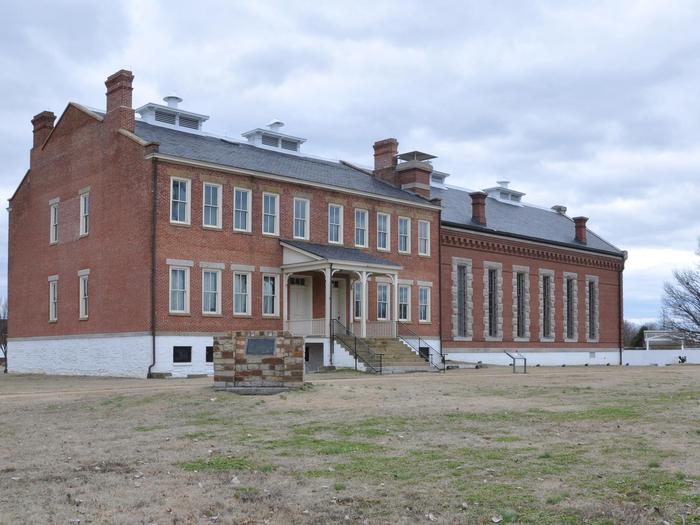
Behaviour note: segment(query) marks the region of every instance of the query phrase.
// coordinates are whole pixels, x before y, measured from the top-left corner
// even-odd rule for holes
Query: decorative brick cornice
[[[464,248],[477,251],[526,257],[546,261],[577,265],[617,271],[622,270],[622,260],[578,252],[568,251],[564,248],[555,248],[549,249],[543,246],[533,245],[506,240],[500,240],[492,238],[476,238],[469,235],[443,230],[441,234],[441,245],[446,246]]]

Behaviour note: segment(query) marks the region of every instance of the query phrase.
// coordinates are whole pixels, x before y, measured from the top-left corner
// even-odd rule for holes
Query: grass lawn
[[[0,523],[220,523],[534,523],[539,524],[700,523],[700,366],[534,369],[527,375],[514,375],[501,368],[384,377],[323,374],[302,390],[264,398],[213,392],[207,379],[158,381],[26,376],[0,376],[0,438],[4,446],[0,467]]]

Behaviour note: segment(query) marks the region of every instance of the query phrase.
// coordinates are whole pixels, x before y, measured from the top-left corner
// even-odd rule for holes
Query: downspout
[[[329,266],[330,294],[329,302],[330,308],[330,312],[328,312],[329,324],[329,346],[330,366],[333,366],[334,356],[334,346],[333,323],[332,312],[333,304],[332,300],[333,292],[333,273],[332,262]]]
[[[621,265],[618,275],[618,288],[619,292],[618,305],[619,329],[618,337],[619,339],[619,365],[623,366],[623,352],[624,340],[623,336],[624,316],[623,293],[623,274],[624,266],[627,256],[627,252],[625,251],[622,258]]]
[[[442,213],[442,206],[438,212],[439,219],[438,224],[438,292],[437,296],[441,298],[442,292],[442,246],[441,235]],[[446,366],[443,345],[443,327],[442,318],[443,302],[441,301],[438,309],[439,337],[440,353],[442,360],[443,372],[446,372]],[[431,295],[431,301],[432,299],[432,293]]]
[[[151,363],[148,368],[147,378],[152,378],[152,370],[156,362],[156,233],[157,211],[158,196],[157,177],[157,170],[158,168],[157,159],[154,155],[152,158],[152,206],[151,229],[151,322],[151,343],[152,349]]]

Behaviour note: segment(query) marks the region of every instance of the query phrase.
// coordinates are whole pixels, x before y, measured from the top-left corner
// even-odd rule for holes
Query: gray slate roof
[[[623,254],[618,248],[599,237],[592,230],[587,230],[587,244],[583,245],[575,241],[575,226],[571,218],[553,211],[526,204],[519,206],[508,204],[490,197],[486,197],[486,228],[472,222],[471,198],[468,191],[454,188],[438,188],[432,187],[430,197],[442,199],[443,212],[442,217],[443,222],[478,230],[539,240],[556,244],[590,250],[606,252],[617,255]]]
[[[340,260],[358,263],[391,266],[399,268],[400,266],[392,262],[372,254],[360,249],[343,247],[334,245],[324,245],[295,240],[282,240],[281,242],[302,250],[327,260]]]
[[[358,170],[338,162],[312,158],[284,152],[270,150],[243,143],[232,143],[219,138],[180,131],[146,123],[141,121],[136,121],[135,134],[145,140],[160,143],[159,152],[177,157],[288,177],[312,183],[329,185],[407,201],[426,204],[427,201],[410,192],[395,187]]]

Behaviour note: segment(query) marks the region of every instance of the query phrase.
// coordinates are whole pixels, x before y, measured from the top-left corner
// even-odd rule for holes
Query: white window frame
[[[48,320],[53,323],[58,321],[58,276],[51,276],[48,281],[49,287],[49,316]]]
[[[79,320],[87,320],[89,316],[89,270],[81,270],[78,272],[79,282]]]
[[[171,224],[190,225],[191,223],[191,190],[192,182],[189,178],[175,177],[170,177],[170,213],[169,218]],[[177,220],[173,220],[173,198],[174,200],[173,191],[173,184],[175,181],[184,182],[186,187],[185,216],[185,221]]]
[[[174,265],[169,267],[169,314],[190,314],[190,268],[187,266],[178,266]],[[173,309],[172,293],[173,293],[173,270],[184,270],[185,280],[184,289],[183,310],[177,310]]]
[[[202,315],[207,316],[216,316],[221,315],[222,283],[222,271],[210,268],[202,268],[202,287]],[[205,289],[205,273],[211,273],[216,275],[216,310],[212,312],[212,311],[205,310],[206,299],[205,301],[205,293],[207,293]]]
[[[427,286],[418,286],[418,319],[419,323],[426,323],[426,324],[431,322],[431,299],[432,291],[431,287]],[[426,302],[424,303],[421,302],[422,298],[422,294],[425,290]],[[425,306],[425,318],[423,318],[422,313],[422,306]]]
[[[430,244],[430,221],[422,220],[418,220],[418,256],[430,256],[431,249]],[[421,225],[426,225],[426,237],[421,237]],[[422,251],[421,248],[421,241],[425,239],[426,250]]]
[[[204,228],[215,229],[222,229],[222,219],[223,197],[223,187],[221,184],[209,182],[204,182],[202,186],[202,225]],[[216,222],[214,225],[205,223],[206,213],[206,191],[208,187],[217,187]]]
[[[329,203],[328,208],[328,242],[331,244],[336,244],[343,245],[343,234],[344,212],[344,206],[339,204]],[[339,211],[339,223],[337,224],[338,228],[338,240],[332,240],[331,237],[332,226],[334,225],[331,221],[331,209],[336,207]]]
[[[399,304],[397,310],[398,320],[402,322],[411,322],[411,285],[401,285],[401,283],[398,287],[398,293],[397,295]],[[406,312],[406,316],[404,317],[401,316],[401,307],[402,303],[407,305]],[[402,290],[406,290],[406,301],[402,302],[401,298],[401,294]]]
[[[242,232],[250,233],[252,230],[252,191],[248,188],[234,187],[233,192],[233,231]],[[244,210],[237,208],[237,199],[236,197],[238,192],[245,193],[246,197],[246,210]],[[240,211],[245,213],[246,228],[238,228],[236,225],[236,213]]]
[[[404,254],[411,254],[411,221],[410,217],[398,216],[398,225],[397,227],[398,231],[397,242],[398,252]],[[406,250],[401,250],[401,236],[402,238],[401,229],[401,224],[404,220],[407,226],[406,237]]]
[[[251,310],[252,290],[252,273],[243,271],[233,271],[233,315],[237,317],[250,317],[252,314]],[[236,277],[240,275],[246,276],[246,312],[236,312]]]
[[[376,217],[377,228],[376,240],[377,250],[382,251],[391,251],[391,214],[384,212],[377,212]],[[386,231],[380,231],[380,217],[386,218]],[[385,235],[386,246],[380,246],[380,240],[381,234]]]
[[[279,317],[280,288],[279,287],[280,278],[279,274],[273,273],[262,273],[261,305],[261,312],[263,317]],[[265,313],[265,280],[271,278],[274,284],[273,307],[273,313]]]
[[[389,320],[390,316],[390,311],[391,306],[390,302],[389,285],[388,283],[379,282],[377,283],[376,292],[377,290],[376,305],[377,310],[376,313],[376,319],[379,321],[385,321]],[[386,309],[384,318],[379,316],[380,309],[379,304],[380,306],[380,289],[385,289],[385,294],[386,300],[381,302],[386,304]]]
[[[50,204],[50,237],[49,244],[56,244],[58,241],[58,232],[59,210],[59,202],[54,202]]]
[[[89,222],[90,206],[90,191],[85,191],[79,195],[80,199],[80,218],[79,235],[82,237],[89,235],[90,220]]]
[[[262,197],[262,213],[261,230],[263,235],[270,236],[279,236],[279,228],[280,206],[280,195],[276,193],[268,192],[263,192]],[[275,227],[274,232],[266,232],[265,229],[265,201],[266,197],[272,197],[275,203],[274,226]]]
[[[358,320],[362,319],[363,312],[362,311],[363,307],[362,288],[362,281],[356,281],[353,286],[353,295],[352,316],[354,320]],[[358,302],[360,307],[359,310],[359,315],[357,312],[357,308]],[[359,288],[359,293],[357,292]]]
[[[310,223],[310,200],[306,198],[295,197],[293,200],[293,238],[304,240],[309,240]],[[297,203],[303,204],[304,218],[297,217]],[[303,231],[302,235],[297,235],[297,221],[303,221]]]
[[[367,209],[356,208],[354,211],[354,246],[362,248],[367,248],[369,245],[369,213]],[[364,234],[364,243],[359,245],[358,241],[358,235],[357,237],[358,230],[363,230]],[[363,215],[365,223],[363,228],[358,228],[358,214]]]

